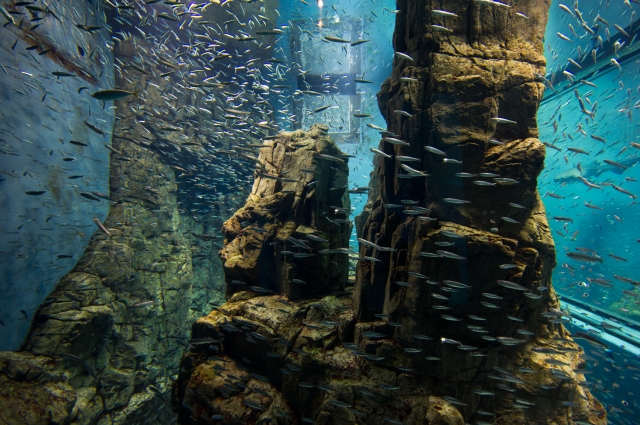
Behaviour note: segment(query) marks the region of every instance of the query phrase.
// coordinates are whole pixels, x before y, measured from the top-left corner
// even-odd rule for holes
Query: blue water
[[[639,136],[637,110],[634,106],[638,97],[637,85],[638,67],[635,58],[624,58],[638,46],[614,28],[610,26],[610,43],[625,43],[616,56],[608,54],[593,37],[576,38],[570,43],[557,37],[557,32],[567,33],[568,24],[575,20],[558,6],[560,2],[553,2],[546,34],[545,53],[548,63],[548,76],[555,72],[557,94],[548,89],[539,111],[539,128],[541,140],[558,146],[562,151],[547,149],[545,169],[539,180],[539,193],[555,192],[565,199],[544,196],[544,200],[549,217],[568,216],[574,220],[570,223],[549,219],[557,249],[557,259],[560,266],[554,272],[555,287],[561,295],[570,296],[630,318],[640,318],[635,298],[623,294],[622,290],[632,290],[633,286],[615,279],[613,274],[638,279],[637,271],[640,264],[636,252],[640,246],[636,200],[607,184],[614,184],[636,195],[640,192],[638,167],[629,162],[638,157],[640,150],[631,146],[629,142],[637,142]],[[632,13],[621,1],[604,7],[594,3],[591,8],[581,10],[593,21],[599,13],[608,22],[626,26]],[[590,188],[577,178],[558,180],[559,176],[571,170],[578,171],[578,163],[582,169],[598,167],[603,173],[586,179],[602,187],[601,189]],[[566,257],[566,252],[575,251],[578,246],[594,250],[603,258],[603,263],[578,263]],[[565,89],[571,82],[563,70],[575,73],[581,71],[574,65],[566,66],[569,56],[582,65],[584,74],[594,72],[586,79],[598,87],[580,84]],[[595,118],[591,119],[581,111],[574,89],[582,96],[590,92],[588,108],[598,101]],[[611,281],[612,288],[590,283],[588,279],[599,277]],[[627,170],[604,163],[605,159],[628,164]],[[566,151],[569,147],[583,149],[588,154],[576,154]],[[591,52],[596,49],[597,64],[593,62]],[[585,202],[598,206],[601,210],[586,207]],[[620,63],[620,69],[611,63],[611,58]],[[593,135],[603,138],[606,142],[594,139]],[[627,261],[615,259],[609,255],[621,257]],[[579,51],[586,53],[581,61]]]
[[[343,152],[356,156],[349,161],[350,171],[349,188],[369,186],[369,173],[373,170],[371,148],[377,148],[380,140],[379,132],[365,125],[372,124],[386,129],[386,124],[379,110],[376,96],[383,81],[390,76],[394,52],[392,44],[393,31],[395,26],[395,4],[394,0],[375,1],[367,0],[344,2],[334,2],[310,1],[308,5],[298,0],[286,0],[280,2],[278,25],[285,28],[290,27],[279,42],[280,46],[289,46],[291,34],[301,34],[301,29],[311,32],[317,41],[326,35],[352,40],[349,27],[357,26],[357,39],[365,39],[371,41],[355,46],[320,42],[313,45],[314,51],[306,56],[313,67],[312,73],[329,73],[334,67],[333,76],[338,70],[346,71],[348,60],[357,65],[361,71],[357,74],[372,83],[355,84],[360,103],[354,109],[371,116],[371,118],[350,118],[352,125],[357,129],[358,137],[347,141],[341,145]],[[360,214],[367,200],[367,193],[351,194],[352,218]],[[282,129],[293,129],[292,120],[285,114],[280,114],[278,124]],[[338,98],[348,96],[334,95],[325,95],[316,106],[340,102]],[[330,131],[339,131],[332,124],[330,115],[325,112],[321,115],[311,117],[330,124]],[[350,245],[357,248],[357,241],[354,227]],[[293,54],[283,49],[282,57],[292,58]],[[335,111],[343,117],[349,113],[342,108]],[[301,38],[310,43],[311,38],[305,33]],[[291,75],[289,80],[295,88],[295,78]],[[315,101],[306,97],[305,102]],[[308,44],[302,49],[310,48]],[[309,107],[304,112],[313,109]]]
[[[640,194],[640,168],[636,165],[640,159],[640,150],[630,144],[640,141],[638,111],[638,61],[635,55],[636,39],[625,36],[612,25],[616,23],[628,32],[638,27],[637,22],[629,28],[636,5],[630,7],[621,2],[596,2],[580,4],[583,15],[588,22],[600,22],[598,33],[602,38],[602,46],[597,38],[587,36],[580,38],[570,33],[569,22],[576,26],[576,20],[558,6],[561,2],[553,1],[545,39],[545,54],[548,63],[547,78],[554,79],[554,90],[547,89],[538,116],[540,139],[560,149],[547,148],[545,168],[539,179],[539,191],[543,198],[556,247],[557,266],[553,274],[554,286],[561,300],[582,304],[590,314],[609,317],[608,323],[614,326],[640,323],[639,292],[633,284],[621,281],[619,277],[640,280],[640,261],[637,254],[640,247],[639,206],[635,197]],[[610,344],[608,352],[598,349],[581,340],[588,368],[595,372],[584,377],[598,386],[592,393],[607,407],[610,424],[637,423],[640,413],[637,390],[638,377],[624,366],[639,364],[633,346],[640,346],[640,340],[630,339]],[[602,262],[578,262],[566,255],[571,252],[590,252],[600,257]],[[597,104],[594,118],[584,114],[574,89],[582,99],[588,113]],[[603,336],[606,331],[602,326],[587,328],[595,336]],[[610,24],[608,38],[605,24],[595,19],[599,15]],[[578,325],[568,325],[570,332],[585,330]],[[556,32],[571,37],[571,43],[561,39]],[[625,165],[627,169],[607,163],[604,159]],[[569,57],[582,66],[582,70],[567,61]],[[634,194],[630,196],[615,189],[613,185]],[[596,86],[579,83],[580,76]],[[588,153],[573,153],[567,148],[576,148]],[[557,220],[552,217],[568,217],[573,222]],[[587,182],[599,187],[587,187]],[[592,50],[597,54],[594,62]]]
[[[635,194],[640,192],[636,179],[640,178],[639,168],[628,163],[639,156],[640,150],[630,146],[629,142],[638,140],[638,127],[636,118],[629,119],[626,113],[617,111],[629,96],[619,83],[632,88],[634,74],[626,71],[620,79],[614,79],[619,70],[608,68],[591,79],[599,88],[581,85],[577,89],[581,92],[593,91],[592,99],[599,102],[595,120],[585,123],[586,115],[581,112],[573,90],[569,90],[543,103],[539,113],[540,140],[551,142],[563,150],[547,149],[545,168],[539,180],[539,191],[543,196],[556,246],[559,266],[554,273],[554,284],[559,293],[582,299],[586,302],[631,317],[640,318],[635,301],[628,294],[619,306],[624,290],[632,290],[634,286],[614,279],[614,275],[638,279],[637,271],[640,264],[636,253],[640,246],[636,200],[607,184],[613,184]],[[564,173],[577,169],[579,163],[581,169],[598,168],[603,170],[601,174],[586,178],[602,189],[590,188],[576,177],[564,180],[557,179]],[[604,259],[602,263],[579,263],[566,256],[566,252],[576,252],[577,246],[593,250]],[[558,130],[554,132],[553,123],[547,124],[557,107],[569,102],[552,121],[558,122]],[[599,277],[611,281],[612,288],[591,283],[587,280]],[[629,169],[625,170],[605,163],[605,159],[628,164]],[[566,151],[570,147],[582,149],[590,154],[576,154]],[[574,222],[554,221],[555,216],[570,217]],[[581,122],[586,135],[575,131]],[[591,135],[605,138],[606,143],[593,139]],[[563,197],[558,199],[548,195],[550,191]],[[587,208],[585,202],[603,209]],[[609,256],[615,255],[626,260],[620,260]]]

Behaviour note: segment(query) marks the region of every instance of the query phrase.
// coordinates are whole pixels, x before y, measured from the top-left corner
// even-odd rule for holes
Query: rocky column
[[[468,421],[483,420],[478,411],[495,409],[498,423],[550,422],[569,415],[568,424],[575,420],[605,421],[602,407],[584,388],[582,375],[573,372],[583,363],[578,354],[580,350],[561,325],[565,319],[551,285],[551,272],[555,264],[555,252],[544,209],[535,186],[546,155],[544,146],[537,138],[536,112],[545,87],[538,78],[545,73],[542,39],[549,2],[519,1],[511,6],[491,1],[412,2],[399,0],[394,44],[397,55],[391,77],[384,83],[377,99],[390,131],[409,146],[381,142],[380,149],[394,158],[376,158],[375,176],[381,189],[370,199],[371,211],[360,236],[377,246],[361,244],[361,256],[372,256],[381,261],[360,261],[355,289],[356,336],[360,349],[417,372],[424,385],[439,389],[436,395],[448,396]],[[366,338],[371,331],[383,333],[394,343]],[[396,156],[409,156],[421,160],[403,165]],[[398,356],[398,349],[427,355]]]
[[[223,261],[228,295],[250,288],[260,293],[273,292],[283,294],[292,299],[315,296],[344,288],[348,273],[348,241],[351,231],[351,225],[348,220],[350,205],[347,189],[348,171],[347,159],[327,134],[327,126],[315,125],[308,131],[282,132],[274,139],[266,140],[260,151],[253,189],[244,207],[237,211],[224,225],[225,245],[220,254]]]

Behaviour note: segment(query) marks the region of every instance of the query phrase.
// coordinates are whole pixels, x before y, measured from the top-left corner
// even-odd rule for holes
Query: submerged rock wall
[[[104,225],[111,236],[102,233],[96,234],[75,269],[65,276],[37,314],[22,352],[0,354],[7,367],[0,377],[4,382],[0,416],[6,424],[48,423],[48,410],[63,418],[59,423],[142,423],[147,420],[169,424],[174,415],[168,408],[168,391],[184,349],[189,345],[187,330],[193,320],[218,300],[223,291],[213,283],[222,277],[205,272],[216,260],[212,241],[203,241],[195,245],[191,233],[203,233],[202,224],[178,213],[174,171],[155,154],[142,147],[114,139],[114,147],[122,153],[121,160],[114,160],[112,171],[112,197],[121,200],[122,189],[127,188],[128,200],[114,204]],[[54,397],[50,407],[44,408],[30,395],[30,391],[45,399]],[[54,390],[39,387],[40,379],[48,379]],[[197,246],[197,254],[208,258],[194,259],[192,251]],[[24,405],[24,398],[33,398],[34,405]],[[126,121],[118,121],[117,134]],[[65,397],[57,397],[55,391],[61,391]],[[37,367],[38,373],[28,371]]]
[[[222,219],[218,216],[194,217],[180,206],[178,175],[186,173],[169,164],[159,147],[173,145],[174,141],[163,132],[152,132],[138,122],[147,112],[134,97],[116,103],[117,118],[111,147],[110,200],[96,197],[92,202],[111,206],[109,215],[93,238],[73,271],[63,277],[56,288],[36,313],[34,323],[20,352],[0,352],[0,422],[4,424],[47,424],[51,423],[102,424],[171,423],[177,419],[169,404],[169,389],[178,371],[179,360],[189,344],[188,329],[196,318],[220,303],[224,292],[222,272],[217,254]],[[139,74],[130,84],[148,88],[145,97],[147,108],[159,108],[163,101],[159,94],[168,81],[150,74]],[[173,127],[175,116],[153,118],[151,130]],[[132,39],[115,50],[117,57],[125,57],[134,43]],[[187,104],[187,97],[174,99],[177,104]],[[118,80],[119,86],[126,86],[126,81]],[[238,206],[226,203],[225,209]]]
[[[96,0],[88,1],[60,0],[51,5],[1,0],[0,4],[7,12],[0,17],[0,131],[3,135],[0,159],[0,202],[3,211],[0,236],[0,350],[17,350],[23,342],[37,309],[55,287],[60,278],[73,269],[96,229],[91,217],[97,216],[103,221],[109,212],[108,204],[89,200],[81,194],[94,192],[107,193],[109,185],[109,152],[103,145],[109,143],[116,115],[89,94],[112,86],[114,81],[113,53],[106,47],[111,35],[105,28],[103,3]],[[94,26],[98,30],[88,31],[84,25]],[[12,17],[14,23],[8,22],[7,15]]]
[[[536,74],[545,74],[541,40],[549,3],[530,0],[516,3],[511,7],[495,2],[452,1],[444,5],[434,1],[424,3],[400,0],[394,42],[397,53],[392,76],[383,84],[378,103],[389,124],[380,148],[393,159],[376,159],[368,212],[357,222],[362,242],[354,292],[339,292],[297,302],[280,295],[256,296],[255,292],[236,292],[227,303],[196,322],[191,335],[198,343],[184,358],[173,396],[183,424],[223,423],[408,424],[606,424],[605,410],[591,395],[582,372],[581,350],[562,326],[566,314],[560,310],[550,279],[556,256],[543,205],[535,188],[546,152],[537,137],[536,111],[544,89]],[[226,268],[227,281],[241,275],[236,265]]]

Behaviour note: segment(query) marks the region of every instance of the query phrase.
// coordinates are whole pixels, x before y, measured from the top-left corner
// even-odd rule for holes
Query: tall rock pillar
[[[551,284],[551,272],[555,265],[555,250],[543,206],[535,186],[545,158],[545,147],[538,139],[536,113],[545,88],[538,78],[546,72],[542,41],[549,3],[542,1],[519,1],[509,5],[492,1],[399,2],[394,39],[396,56],[391,77],[385,81],[378,96],[379,106],[389,126],[378,148],[393,158],[377,157],[373,179],[380,185],[370,201],[371,213],[362,228],[360,254],[380,261],[359,261],[355,292],[356,338],[362,350],[389,359],[399,346],[427,354],[404,358],[401,366],[410,368],[449,397],[466,418],[482,419],[474,410],[488,410],[485,394],[494,394],[490,404],[501,412],[500,423],[512,424],[550,421],[569,410],[571,417],[582,420],[603,420],[602,407],[592,399],[574,370],[582,365],[578,348],[561,324],[566,320]],[[392,345],[365,337],[372,332],[382,332],[393,341]],[[414,157],[410,163],[399,157]]]

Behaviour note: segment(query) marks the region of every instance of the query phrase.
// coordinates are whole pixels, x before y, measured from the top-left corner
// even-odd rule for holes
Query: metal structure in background
[[[572,316],[570,322],[563,324],[585,351],[583,356],[589,363],[589,371],[583,384],[592,386],[591,391],[603,404],[608,405],[620,403],[623,408],[620,412],[632,418],[640,416],[640,408],[632,401],[633,393],[628,390],[638,386],[639,378],[634,374],[636,361],[640,356],[640,323],[596,306],[590,305],[572,297],[561,296],[562,308]],[[606,349],[586,339],[584,335],[591,335],[597,340],[606,345]],[[609,387],[607,383],[616,384]]]
[[[545,78],[554,86],[553,94],[545,92],[543,103],[558,95],[565,90],[569,90],[581,85],[580,80],[590,80],[602,71],[617,71],[616,67],[611,63],[611,59],[615,59],[620,65],[635,59],[640,51],[640,45],[635,41],[640,33],[640,19],[636,19],[623,28],[625,34],[621,34],[619,29],[612,29],[614,33],[602,40],[600,47],[595,39],[590,37],[576,41],[583,45],[581,46],[570,43],[557,43],[553,45],[556,50],[551,50],[554,60],[550,62],[546,70],[547,74]],[[551,16],[545,37],[549,37],[553,32],[560,28],[566,28],[572,19],[567,14],[561,14]],[[618,7],[598,9],[598,16],[609,15],[612,20],[617,20]],[[572,76],[563,75],[563,71],[568,71]],[[551,45],[547,43],[547,49],[551,49]],[[594,26],[594,30],[598,31],[598,26]]]
[[[295,97],[293,103],[293,113],[301,119],[296,120],[295,129],[307,128],[315,123],[320,122],[328,125],[330,135],[338,144],[347,143],[359,143],[361,136],[361,120],[352,116],[363,107],[361,93],[357,88],[354,80],[361,76],[363,59],[361,50],[344,43],[326,41],[323,37],[330,36],[337,37],[347,40],[358,40],[361,36],[363,24],[362,18],[341,16],[339,20],[330,18],[325,19],[321,27],[309,20],[293,21],[293,31],[290,39],[294,70],[294,75],[297,75],[296,88],[301,91],[322,93],[319,95],[307,95]],[[325,106],[331,107],[317,113],[310,113]]]

